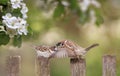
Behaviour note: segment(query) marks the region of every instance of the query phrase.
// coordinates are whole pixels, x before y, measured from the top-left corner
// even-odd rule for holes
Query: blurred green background
[[[11,45],[1,46],[0,49],[0,75],[2,76],[6,76],[6,57],[10,55],[20,55],[22,56],[20,76],[35,76],[35,63],[36,53],[32,47],[30,46],[35,45],[54,45],[56,42],[67,39],[75,42],[81,46],[84,47],[86,47],[94,43],[98,43],[101,45],[100,46],[95,48],[88,52],[86,56],[85,55],[86,60],[87,72],[87,76],[102,76],[102,56],[107,55],[105,54],[115,55],[117,59],[117,76],[120,76],[120,65],[119,67],[120,61],[120,4],[120,0],[99,0],[99,1],[101,4],[101,9],[98,10],[101,11],[102,17],[103,15],[104,22],[103,24],[97,25],[88,21],[88,23],[86,20],[85,24],[84,21],[80,23],[76,14],[70,13],[61,17],[61,16],[56,19],[53,19],[52,15],[53,11],[52,12],[54,6],[50,7],[46,5],[43,5],[40,0],[24,0],[26,3],[29,9],[28,16],[28,23],[32,29],[33,33],[33,35],[28,35],[26,39],[25,37],[23,40],[23,43],[21,48],[14,47]],[[70,76],[70,69],[69,58],[64,58],[62,59],[53,59],[51,60],[51,64],[50,66],[51,76]],[[74,0],[73,1],[70,2],[74,2]],[[56,15],[59,16],[59,15],[60,14]]]

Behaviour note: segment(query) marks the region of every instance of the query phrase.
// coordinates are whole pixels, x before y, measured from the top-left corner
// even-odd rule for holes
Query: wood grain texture
[[[49,59],[47,58],[41,57],[37,57],[36,62],[36,68],[37,76],[50,76],[50,66]]]
[[[19,56],[8,56],[7,59],[6,63],[7,61],[7,70],[8,76],[19,76],[20,66],[21,62],[20,64],[21,60],[21,57]]]
[[[71,70],[71,76],[86,76],[86,64],[85,59],[81,59],[75,58],[70,60]]]
[[[106,56],[103,56],[103,76],[116,76],[116,60],[115,56],[108,55],[104,55]]]

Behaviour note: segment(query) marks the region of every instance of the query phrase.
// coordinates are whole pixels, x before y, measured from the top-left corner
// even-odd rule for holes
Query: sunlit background
[[[28,16],[28,23],[32,29],[33,31],[33,35],[23,39],[22,47],[18,48],[8,44],[9,45],[4,46],[0,46],[0,76],[7,76],[6,73],[6,57],[10,55],[21,55],[22,59],[21,63],[21,68],[20,75],[23,76],[35,76],[35,63],[36,53],[32,47],[32,45],[54,45],[56,42],[67,39],[75,42],[81,46],[84,47],[86,47],[94,43],[98,43],[101,45],[100,46],[95,48],[88,52],[86,56],[84,57],[86,58],[87,76],[102,76],[102,56],[107,55],[105,54],[115,55],[117,59],[117,76],[120,76],[120,65],[119,67],[120,61],[120,4],[120,0],[99,0],[101,4],[101,8],[100,11],[102,11],[102,15],[104,20],[104,23],[97,25],[92,22],[86,22],[84,25],[79,23],[77,19],[79,18],[75,15],[71,15],[73,14],[67,16],[63,19],[59,20],[60,19],[54,20],[52,17],[53,12],[53,8],[47,8],[47,6],[44,10],[42,6],[43,5],[40,0],[24,0],[26,3],[29,9]],[[69,58],[65,58],[61,59],[52,59],[51,62],[50,66],[51,76],[70,76],[70,67]]]

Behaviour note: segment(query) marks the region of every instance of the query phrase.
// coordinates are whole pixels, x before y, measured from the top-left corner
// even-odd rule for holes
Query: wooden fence
[[[103,56],[103,58],[102,62],[103,66],[102,69],[103,67],[103,72],[102,76],[116,76],[116,60],[115,56],[107,55]],[[71,75],[72,76],[86,76],[86,63],[85,59],[70,59]],[[7,59],[7,70],[8,76],[19,76],[20,67],[21,57],[19,56],[9,56]],[[37,72],[37,76],[50,76],[50,71],[49,64],[50,66],[49,60],[45,58],[37,57],[36,62]]]

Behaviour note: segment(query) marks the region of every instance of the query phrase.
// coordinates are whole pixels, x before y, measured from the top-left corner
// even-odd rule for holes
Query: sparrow
[[[51,55],[51,59],[53,57],[62,58],[66,57],[75,58],[79,58],[85,56],[85,55],[90,49],[95,47],[99,45],[100,44],[93,44],[89,46],[86,48],[81,47],[72,41],[68,40],[64,40],[59,42],[55,45],[55,49],[56,51]]]
[[[36,50],[38,58],[39,57],[50,58],[53,53],[54,55],[55,51],[55,46],[51,46],[42,45],[38,46],[34,46],[35,51]]]

